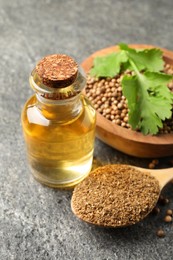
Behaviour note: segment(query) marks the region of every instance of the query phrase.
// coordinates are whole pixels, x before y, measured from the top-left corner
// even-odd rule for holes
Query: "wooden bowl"
[[[144,136],[142,133],[125,128],[118,125],[113,124],[110,120],[107,119],[98,112],[97,113],[96,136],[105,143],[118,150],[130,155],[143,158],[156,158],[169,156],[173,156],[173,134],[159,134],[155,136],[149,135]],[[97,56],[101,56],[105,55],[109,53],[116,52],[119,50],[119,46],[111,46],[111,47],[100,50],[96,52],[83,61],[82,66],[86,73],[88,72],[93,65],[93,59]],[[168,63],[173,65],[173,52],[166,49],[160,48],[162,50],[164,55],[164,60]],[[155,46],[149,45],[139,45],[133,44],[129,47],[141,49],[146,48],[159,48]]]

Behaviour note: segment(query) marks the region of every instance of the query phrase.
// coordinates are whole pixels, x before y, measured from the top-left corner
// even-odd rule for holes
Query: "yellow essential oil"
[[[50,55],[41,60],[33,71],[30,78],[30,85],[35,89],[36,94],[27,101],[22,112],[22,124],[27,150],[27,154],[30,167],[32,173],[37,180],[42,183],[52,187],[70,187],[75,185],[88,175],[91,169],[92,165],[94,145],[95,130],[96,116],[95,111],[90,103],[81,93],[81,91],[85,85],[85,79],[82,73],[74,62],[69,56],[63,55]],[[68,67],[68,61],[70,64]]]

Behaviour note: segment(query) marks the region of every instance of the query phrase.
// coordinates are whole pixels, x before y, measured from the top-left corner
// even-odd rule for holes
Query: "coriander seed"
[[[173,216],[173,210],[172,209],[168,209],[166,212],[167,215],[172,216]]]
[[[165,222],[172,222],[172,216],[168,215],[166,215],[164,219]]]
[[[159,238],[164,238],[165,237],[165,233],[163,229],[159,228],[161,229],[158,229],[156,233]]]
[[[153,208],[152,213],[157,214],[159,214],[161,210],[160,209],[159,207],[154,207],[154,210]]]
[[[153,163],[149,163],[148,168],[150,169],[154,169],[155,168],[155,164]]]

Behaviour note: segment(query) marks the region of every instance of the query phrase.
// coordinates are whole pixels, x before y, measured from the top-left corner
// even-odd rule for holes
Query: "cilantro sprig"
[[[122,88],[123,94],[127,99],[129,111],[129,123],[133,130],[139,129],[144,134],[158,134],[159,128],[163,128],[163,121],[172,117],[173,93],[168,89],[167,85],[173,77],[170,75],[163,73],[164,63],[162,50],[156,48],[150,49],[138,50],[130,48],[125,44],[119,44],[120,52],[112,53],[102,57],[96,57],[94,60],[94,65],[90,72],[91,76],[100,77],[113,77],[127,69],[135,72],[133,76],[124,75],[122,81]]]

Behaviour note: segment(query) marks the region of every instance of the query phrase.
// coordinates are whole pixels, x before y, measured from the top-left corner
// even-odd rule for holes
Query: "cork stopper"
[[[36,71],[41,80],[43,84],[49,87],[55,88],[59,88],[66,87],[70,85],[75,81],[78,71],[78,66],[76,62],[70,57],[64,54],[54,54],[45,57],[39,61],[36,67]]]

